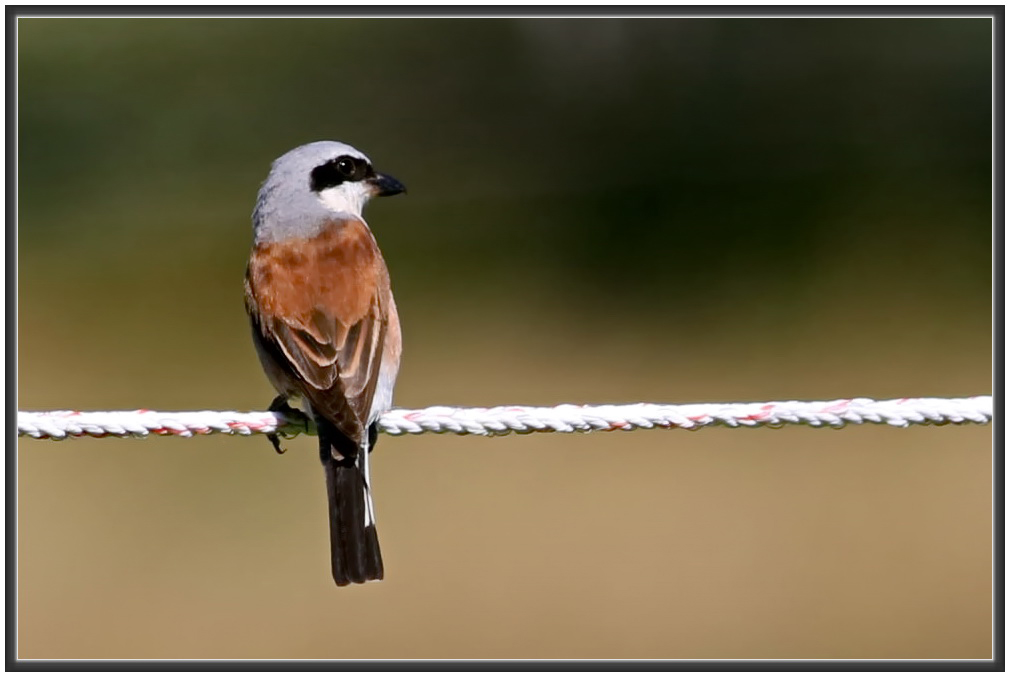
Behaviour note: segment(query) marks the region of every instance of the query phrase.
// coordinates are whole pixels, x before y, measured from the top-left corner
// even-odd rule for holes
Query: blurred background
[[[409,187],[409,195],[371,204],[366,213],[390,267],[405,337],[398,406],[727,401],[969,395],[991,393],[991,22],[981,19],[392,20],[388,19],[27,19],[18,22],[18,406],[22,409],[263,409],[274,396],[253,352],[241,296],[253,201],[272,160],[295,145],[322,138],[349,141]],[[886,428],[670,431],[493,438],[434,436],[380,439],[372,464],[386,581],[338,590],[330,580],[324,485],[313,438],[293,439],[282,457],[262,438],[18,441],[18,652],[21,658],[981,658],[991,655],[991,428],[953,426],[902,430]]]

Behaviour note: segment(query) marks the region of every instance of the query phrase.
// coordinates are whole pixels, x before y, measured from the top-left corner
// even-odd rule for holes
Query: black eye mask
[[[375,175],[374,171],[369,163],[365,160],[348,155],[344,155],[327,162],[313,169],[310,176],[310,188],[315,192],[319,192],[328,188],[334,187],[346,182],[362,181]]]

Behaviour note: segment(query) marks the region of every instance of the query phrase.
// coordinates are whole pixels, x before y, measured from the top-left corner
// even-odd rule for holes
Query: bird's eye
[[[354,176],[355,170],[355,163],[353,159],[345,157],[338,160],[337,165],[338,172],[342,175],[349,178]]]
[[[356,158],[352,156],[345,155],[327,161],[312,170],[310,176],[310,188],[315,192],[338,186],[345,182],[359,181],[368,177],[370,168],[368,162],[361,158]]]

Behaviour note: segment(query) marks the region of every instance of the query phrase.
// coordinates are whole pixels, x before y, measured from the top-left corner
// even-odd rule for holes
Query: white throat
[[[371,196],[368,185],[361,181],[345,183],[318,192],[318,199],[328,208],[337,212],[347,213],[360,218],[365,204]]]

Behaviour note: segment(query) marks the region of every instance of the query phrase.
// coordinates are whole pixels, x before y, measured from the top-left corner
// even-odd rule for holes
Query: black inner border
[[[676,6],[365,6],[159,6],[14,6],[6,6],[6,170],[6,367],[7,420],[6,491],[6,636],[5,669],[11,671],[318,671],[325,670],[384,671],[657,671],[928,671],[1003,671],[1005,664],[1004,541],[1003,366],[1005,303],[1002,281],[1005,277],[1003,255],[1004,171],[1004,5],[880,6],[831,5],[815,6],[698,5]],[[17,123],[17,18],[44,17],[210,17],[251,17],[483,17],[487,18],[586,17],[702,17],[725,18],[793,17],[797,18],[982,17],[993,19],[993,187],[994,339],[993,348],[994,530],[993,660],[556,660],[371,660],[281,660],[265,661],[219,660],[87,660],[18,660],[17,655],[16,516],[17,309],[16,173]]]

